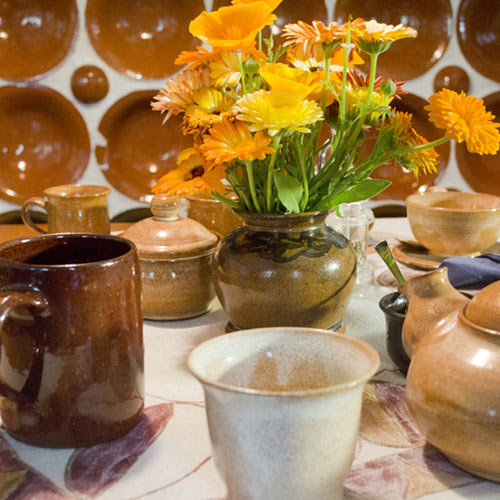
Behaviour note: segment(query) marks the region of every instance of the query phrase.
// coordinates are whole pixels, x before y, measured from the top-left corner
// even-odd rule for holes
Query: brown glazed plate
[[[456,158],[459,169],[464,178],[470,187],[477,191],[491,194],[500,195],[500,152],[495,155],[481,155],[473,154],[468,152],[464,143],[455,145]],[[488,95],[484,99],[484,104],[487,110],[491,112],[497,117],[495,121],[500,123],[500,91]]]
[[[31,80],[51,70],[63,61],[68,54],[76,37],[78,22],[78,12],[76,0],[2,0],[0,4],[0,78],[13,81],[22,81]]]
[[[192,50],[201,43],[190,35],[188,29],[189,22],[205,9],[203,0],[191,0],[187,1],[175,0],[88,0],[86,7],[86,27],[92,45],[101,58],[114,69],[132,78],[141,79],[150,79],[163,78],[178,71],[179,67],[174,64],[174,60],[182,50]]]
[[[373,19],[381,23],[396,25],[400,23],[418,30],[417,38],[405,39],[396,41],[387,52],[381,55],[377,67],[377,73],[398,80],[409,80],[423,74],[438,61],[442,58],[448,44],[451,34],[452,8],[449,0],[399,0],[395,1],[379,0],[337,0],[334,12],[334,20],[344,23],[351,17],[361,17],[367,20]]]
[[[173,116],[162,126],[164,115],[152,111],[150,103],[158,90],[145,90],[130,93],[113,104],[104,115],[99,125],[99,130],[108,142],[105,146],[97,146],[95,151],[97,160],[105,176],[111,185],[126,196],[141,201],[147,201],[153,187],[162,175],[175,167],[178,154],[184,149],[192,146],[192,138],[183,135],[180,129],[180,119]]]
[[[373,173],[371,177],[390,180],[392,184],[380,194],[373,199],[379,200],[383,199],[400,200],[405,200],[407,196],[416,192],[420,189],[424,189],[435,184],[439,176],[444,170],[448,163],[450,152],[450,145],[447,143],[435,149],[439,154],[437,169],[437,173],[421,174],[417,180],[412,172],[407,172],[394,162],[380,166]],[[424,108],[429,102],[414,94],[409,93],[401,96],[401,100],[394,99],[392,106],[395,110],[412,114],[413,125],[417,132],[430,142],[443,136],[428,119],[428,113]]]
[[[24,200],[32,196],[41,196],[44,190],[50,186],[75,183],[82,175],[87,166],[90,154],[90,143],[89,136],[84,120],[78,111],[67,99],[57,92],[46,87],[35,85],[25,87],[8,85],[0,88],[0,197],[9,202],[21,205]]]
[[[428,270],[437,269],[445,258],[447,257],[435,254],[431,252],[416,241],[409,240],[400,242],[392,248],[393,253],[395,258],[400,262],[414,268]],[[480,253],[482,254],[491,253],[500,253],[500,242],[497,242],[489,248]]]
[[[499,57],[500,47],[500,0],[462,0],[459,7],[457,17],[457,34],[460,47],[466,59],[478,72],[487,77],[500,82],[500,61]]]

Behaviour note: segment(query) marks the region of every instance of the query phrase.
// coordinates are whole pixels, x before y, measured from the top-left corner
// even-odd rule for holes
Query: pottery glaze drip
[[[454,463],[472,473],[500,483],[500,457],[498,453],[498,441],[500,434],[500,311],[500,282],[492,283],[470,301],[454,290],[448,282],[445,270],[440,269],[409,281],[410,286],[406,288],[409,294],[410,306],[403,331],[404,339],[411,346],[413,341],[412,359],[407,377],[406,396],[409,409],[416,423],[428,441],[438,448]],[[413,332],[413,339],[408,332]]]

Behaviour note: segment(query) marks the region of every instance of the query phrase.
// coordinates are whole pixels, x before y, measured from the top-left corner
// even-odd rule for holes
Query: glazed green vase
[[[230,320],[227,329],[243,329],[274,326],[302,326],[327,329],[335,329],[339,327],[354,286],[356,277],[356,257],[350,244],[345,237],[324,223],[329,212],[314,212],[279,215],[238,212],[245,224],[223,238],[214,255],[214,283],[218,297]]]

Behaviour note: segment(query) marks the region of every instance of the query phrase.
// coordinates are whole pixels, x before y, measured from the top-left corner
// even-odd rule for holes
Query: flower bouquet
[[[188,67],[169,80],[153,101],[152,108],[165,114],[165,121],[172,115],[182,115],[182,131],[193,136],[193,147],[180,153],[176,168],[162,177],[152,191],[180,197],[202,191],[233,208],[244,218],[245,225],[224,237],[215,254],[215,288],[233,328],[290,325],[329,328],[340,323],[356,278],[356,258],[346,238],[324,224],[326,215],[341,203],[361,201],[370,198],[388,186],[389,181],[369,178],[375,167],[393,160],[416,174],[435,170],[438,156],[433,147],[453,139],[466,142],[468,150],[482,154],[497,152],[500,140],[499,128],[480,100],[444,89],[430,98],[430,120],[445,131],[444,137],[429,143],[413,129],[410,114],[392,111],[390,104],[402,94],[402,83],[376,76],[377,58],[399,39],[416,36],[415,29],[356,19],[344,23],[300,22],[284,26],[279,45],[272,35],[264,40],[263,31],[277,19],[273,12],[281,0],[233,0],[233,4],[210,13],[203,12],[189,24],[190,33],[211,47],[181,53],[175,62]],[[371,64],[367,77],[355,68],[366,60]]]
[[[394,26],[356,19],[343,24],[314,21],[311,25],[301,21],[284,26],[281,45],[276,44],[273,35],[263,41],[261,32],[277,18],[272,12],[281,0],[233,0],[233,4],[210,13],[202,12],[189,26],[190,33],[212,47],[199,47],[197,52],[181,52],[175,63],[189,66],[168,81],[152,103],[153,109],[166,113],[165,121],[172,115],[183,115],[182,131],[193,136],[193,147],[183,151],[177,159],[178,167],[164,175],[152,190],[182,196],[198,191],[208,192],[222,202],[242,211],[269,213],[295,213],[333,209],[341,203],[368,199],[387,187],[389,181],[370,179],[371,172],[380,165],[395,160],[404,168],[417,174],[436,170],[437,156],[434,147],[450,140],[465,141],[470,152],[496,154],[500,140],[499,127],[478,99],[444,89],[429,98],[429,118],[437,127],[445,130],[444,137],[429,143],[413,129],[410,114],[391,110],[390,103],[402,93],[402,83],[376,76],[377,58],[397,40],[417,35],[414,29],[400,25]],[[370,74],[365,77],[355,67],[366,59],[370,61]]]

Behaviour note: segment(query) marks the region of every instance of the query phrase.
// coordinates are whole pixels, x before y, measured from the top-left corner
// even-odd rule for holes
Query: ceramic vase
[[[223,238],[214,255],[214,282],[217,295],[230,320],[227,329],[242,329],[273,326],[302,326],[326,329],[337,329],[340,325],[356,279],[356,257],[351,246],[345,237],[324,223],[329,212],[316,212],[281,215],[238,212],[244,220],[244,225]]]

